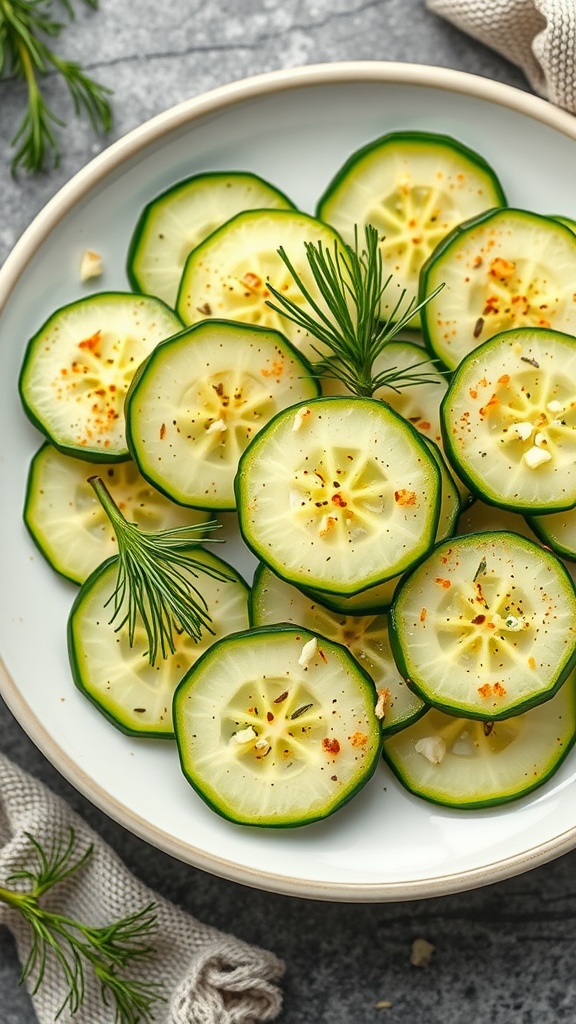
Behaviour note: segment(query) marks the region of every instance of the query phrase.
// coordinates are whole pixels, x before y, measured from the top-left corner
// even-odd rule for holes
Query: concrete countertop
[[[576,980],[573,966],[576,852],[521,876],[471,892],[405,903],[364,905],[313,902],[256,891],[205,874],[158,852],[116,824],[79,795],[40,754],[7,710],[0,703],[0,749],[63,796],[110,843],[137,877],[205,922],[228,931],[232,921],[237,936],[270,949],[287,962],[282,1024],[377,1024],[462,1024],[558,1024],[576,1019]],[[95,139],[89,127],[72,119],[59,136],[63,153],[59,167],[36,177],[11,178],[8,142],[19,126],[24,96],[19,82],[0,82],[2,215],[0,222],[0,263],[46,201],[107,143],[183,99],[255,73],[304,64],[350,60],[390,60],[453,67],[528,90],[522,72],[426,11],[421,0],[183,0],[177,5],[144,1],[102,0],[99,12],[78,6],[76,19],[61,38],[60,48],[114,90],[115,127],[106,143]],[[26,991],[18,986],[19,966],[10,933],[0,927],[0,1024],[31,1024],[35,1019]],[[436,951],[429,968],[410,966],[411,940],[421,936],[433,943]],[[61,87],[54,77],[47,83],[50,102],[67,105]]]

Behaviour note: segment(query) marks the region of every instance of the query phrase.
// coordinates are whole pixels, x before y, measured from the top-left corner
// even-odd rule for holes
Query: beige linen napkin
[[[555,104],[576,114],[576,0],[425,0],[429,8],[522,68],[534,90]]]
[[[154,902],[159,927],[151,939],[155,952],[154,961],[143,961],[130,975],[145,981],[160,980],[164,982],[166,1001],[154,1004],[154,1019],[160,1024],[257,1024],[275,1019],[281,1010],[281,994],[276,983],[283,974],[283,964],[275,956],[198,922],[136,880],[113,852],[60,798],[0,754],[0,886],[14,872],[31,867],[33,860],[33,847],[25,833],[30,833],[46,848],[55,837],[66,836],[73,827],[80,852],[93,843],[93,852],[87,863],[67,880],[58,884],[42,897],[42,905],[96,927],[113,922]],[[53,1024],[67,991],[57,964],[51,957],[47,962],[44,980],[32,1001],[40,1024]],[[89,970],[83,1007],[72,1017],[66,1010],[58,1019],[61,1024],[113,1024],[115,1011],[103,1007],[98,986]],[[17,911],[0,902],[0,921],[14,933],[21,962],[25,962],[30,946],[30,928]]]

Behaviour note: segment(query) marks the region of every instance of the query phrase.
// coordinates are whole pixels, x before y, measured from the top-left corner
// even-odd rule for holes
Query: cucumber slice
[[[95,463],[66,456],[46,443],[35,455],[30,465],[24,507],[24,520],[36,544],[51,566],[64,577],[76,583],[82,583],[99,564],[118,553],[117,542],[109,521],[88,480],[95,472]],[[104,465],[102,473],[107,487],[126,518],[141,528],[150,531],[203,524],[209,518],[207,513],[182,507],[171,502],[157,491],[142,477],[134,463],[130,461]]]
[[[128,458],[124,425],[123,407],[126,391],[137,367],[159,342],[181,330],[183,325],[174,312],[155,297],[109,292],[91,295],[61,308],[53,313],[28,343],[19,381],[20,394],[25,411],[36,427],[63,453],[89,460],[116,461]]]
[[[277,626],[240,633],[215,643],[183,679],[174,696],[174,720],[182,770],[194,789],[215,811],[234,822],[253,826],[288,827],[303,825],[332,814],[360,790],[376,770],[381,750],[380,724],[374,712],[375,693],[371,680],[346,649],[301,627]]]
[[[347,647],[373,681],[378,697],[378,716],[382,719],[382,734],[389,734],[403,728],[421,715],[427,706],[409,689],[397,670],[390,646],[386,616],[382,613],[363,616],[347,616],[331,610],[280,579],[261,563],[256,571],[249,602],[251,624],[255,626],[264,626],[287,622],[296,624]]]
[[[207,567],[225,573],[229,578],[224,582],[203,574],[200,584],[201,592],[206,602],[213,632],[206,631],[197,643],[184,633],[174,635],[175,653],[151,666],[148,661],[146,636],[143,628],[137,630],[134,646],[129,646],[128,629],[124,625],[120,630],[109,622],[111,613],[106,604],[115,587],[117,575],[117,559],[113,558],[102,564],[82,586],[72,607],[68,623],[68,649],[73,678],[76,685],[115,726],[129,735],[168,738],[174,735],[172,720],[172,699],[175,688],[185,674],[211,644],[228,633],[246,628],[248,624],[248,586],[234,569],[215,555],[194,545],[189,551]]]
[[[559,556],[572,561],[576,561],[576,508],[564,511],[545,515],[527,517],[528,525],[542,542],[549,547]]]
[[[433,544],[439,516],[440,476],[436,462],[415,430],[384,403],[374,399],[330,397],[299,404],[278,414],[255,438],[240,460],[236,484],[240,528],[247,544],[277,575],[294,585],[344,596],[357,593],[396,575],[419,559]]]
[[[562,510],[576,505],[576,338],[552,330],[521,328],[497,335],[463,360],[453,377],[441,407],[445,451],[459,474],[484,501],[515,511],[536,514]]]
[[[317,216],[333,226],[349,244],[353,244],[356,230],[370,224],[377,228],[380,236],[385,278],[393,276],[383,296],[382,311],[383,318],[393,314],[404,290],[409,299],[417,295],[420,268],[438,243],[458,224],[490,208],[505,205],[505,196],[494,172],[480,155],[448,136],[418,131],[402,131],[388,134],[363,147],[351,155],[322,195],[317,206]],[[416,316],[411,324],[419,322]]]
[[[154,486],[180,504],[209,509],[235,509],[234,478],[240,456],[256,433],[280,410],[298,401],[316,398],[319,388],[305,359],[279,333],[250,325],[222,321],[204,321],[157,347],[136,374],[127,396],[125,409],[128,444],[141,473]]]
[[[551,698],[576,663],[576,591],[570,576],[556,556],[514,533],[494,532],[452,538],[438,545],[405,580],[397,592],[390,613],[391,644],[400,672],[425,702],[456,715],[495,721],[516,714]]]
[[[512,718],[496,722],[482,722],[454,717],[435,709],[431,710],[416,723],[384,743],[385,760],[407,789],[418,796],[438,804],[461,808],[478,808],[501,804],[520,798],[542,785],[555,773],[573,746],[576,736],[576,678],[573,672],[554,697],[542,705]]]
[[[156,197],[144,208],[134,231],[129,248],[127,270],[131,285],[137,291],[157,296],[171,306],[175,305],[183,269],[189,252],[226,221],[242,211],[263,208],[294,209],[294,204],[279,190],[255,174],[244,172],[210,172],[196,175],[179,182]]]
[[[314,349],[318,342],[312,341],[302,329],[269,307],[266,302],[272,298],[268,288],[269,283],[300,305],[304,304],[303,296],[277,251],[282,246],[315,302],[324,310],[324,304],[313,278],[306,255],[305,243],[321,243],[332,251],[341,249],[342,241],[332,229],[306,214],[286,211],[256,210],[238,214],[193,250],[185,265],[177,302],[178,312],[185,324],[193,324],[208,317],[224,318],[254,324],[281,332],[310,359],[317,358]]]
[[[457,228],[432,254],[422,270],[420,281],[421,300],[442,285],[441,291],[422,310],[422,331],[431,350],[449,369],[454,369],[467,354],[494,335],[519,327],[538,327],[551,328],[571,334],[576,333],[576,234],[557,220],[519,209],[502,209],[489,212]]]

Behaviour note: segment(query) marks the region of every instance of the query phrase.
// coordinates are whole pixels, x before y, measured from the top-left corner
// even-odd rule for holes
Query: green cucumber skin
[[[203,330],[205,326],[203,321],[183,328],[179,333],[160,343],[138,367],[132,379],[126,395],[125,403],[126,437],[129,455],[135,462],[143,478],[160,493],[177,504],[213,513],[224,512],[235,512],[237,508],[235,501],[228,505],[203,504],[199,503],[192,506],[178,501],[159,481],[153,480],[139,459],[131,423],[130,409],[140,380],[145,376],[148,367],[157,356],[162,353],[162,346],[189,337],[193,337],[195,332]],[[241,333],[254,333],[269,336],[278,334],[279,339],[295,361],[302,363],[303,376],[308,376],[317,393],[316,397],[320,397],[320,385],[318,379],[314,376],[313,367],[307,358],[285,337],[272,329],[246,323],[223,319],[211,318],[209,322],[211,327],[229,330],[237,329]],[[262,429],[268,424],[263,424]]]
[[[419,792],[416,787],[412,786],[408,778],[387,754],[385,740],[383,746],[383,759],[385,763],[404,788],[414,795],[434,805],[448,807],[464,811],[468,810],[472,811],[501,806],[522,799],[543,786],[553,777],[564,762],[576,744],[576,687],[568,679],[564,685],[571,687],[572,708],[574,719],[574,726],[570,741],[566,743],[558,757],[551,766],[548,772],[534,782],[529,784],[519,792],[490,798],[479,798],[475,800],[451,801],[439,797],[435,797],[428,793]]]
[[[131,737],[170,740],[174,740],[174,731],[140,731],[130,728],[119,718],[98,702],[90,691],[84,686],[77,656],[74,635],[75,618],[80,612],[85,590],[92,582],[98,578],[113,564],[117,563],[118,557],[114,556],[105,560],[91,575],[77,593],[69,614],[67,625],[67,649],[73,681],[77,688],[109,722],[126,735]],[[103,608],[103,614],[107,614],[107,610]]]
[[[326,820],[348,803],[354,796],[358,794],[375,774],[382,759],[383,737],[379,722],[379,743],[375,749],[372,763],[366,768],[363,776],[349,793],[326,814],[320,814],[304,820],[297,820],[273,822],[252,820],[239,820],[230,815],[218,804],[209,798],[190,776],[184,765],[184,757],[176,728],[176,745],[179,757],[181,770],[187,781],[202,801],[222,818],[234,824],[259,829],[270,829],[276,831],[295,828],[302,828],[320,821]],[[294,625],[286,623],[271,627],[256,627],[230,634],[204,652],[195,664],[194,669],[202,664],[207,657],[214,654],[213,648],[223,642],[233,642],[260,635],[293,633],[298,629]],[[373,683],[370,677],[344,646],[322,637],[318,634],[303,630],[308,637],[316,636],[328,645],[341,650],[353,661],[358,670],[358,676],[371,696],[375,696]],[[173,699],[172,720],[177,721],[177,705],[180,698],[180,693],[188,685],[187,681],[189,673],[187,673],[176,688]]]
[[[371,398],[357,398],[356,401],[374,403],[385,405],[390,412],[402,422],[402,427],[408,431],[417,442],[425,458],[432,467],[437,484],[434,500],[433,518],[437,527],[440,512],[441,490],[441,479],[440,470],[437,463],[421,435],[412,424],[405,420],[388,405],[380,400]],[[252,446],[266,429],[272,428],[277,419],[284,414],[285,410],[280,412],[265,425],[246,451],[241,456],[234,484],[237,508],[240,509],[243,503],[243,473],[245,462]],[[345,595],[335,589],[329,590],[319,587],[314,587],[311,592],[320,601],[331,598],[337,602],[339,597],[354,596],[369,590],[377,584],[394,578],[395,572],[392,576],[370,582],[356,591]],[[266,561],[247,535],[240,516],[239,526],[243,541],[259,561]],[[269,563],[269,568],[283,580],[300,588],[301,584],[283,573],[278,566]],[[342,396],[322,396],[317,401],[324,403],[342,402]],[[313,402],[300,402],[291,407],[291,411],[295,412],[301,407],[313,406]],[[309,588],[303,587],[306,592],[310,592]]]
[[[453,706],[437,700],[431,701],[429,695],[424,693],[421,687],[411,678],[398,634],[397,605],[403,589],[410,581],[412,573],[435,552],[450,544],[452,537],[438,543],[437,545],[404,575],[395,592],[394,599],[388,613],[389,635],[392,651],[399,671],[410,688],[425,702],[449,714],[456,716]],[[518,706],[509,707],[502,713],[479,714],[467,709],[465,713],[461,711],[461,717],[482,721],[498,721],[510,718],[536,707],[555,695],[576,666],[576,643],[571,655],[564,665],[553,685],[544,696],[540,695],[532,699],[527,698]],[[556,561],[569,587],[576,599],[576,584],[567,570],[552,552],[545,552]],[[483,539],[493,536],[509,536],[509,531],[493,530],[475,534],[471,533],[464,536],[472,541],[476,537]],[[538,549],[539,553],[544,553],[539,545],[519,535],[514,535],[520,540]]]
[[[451,469],[462,481],[470,491],[473,497],[478,498],[486,504],[524,516],[535,533],[538,533],[529,518],[538,514],[545,515],[541,509],[535,510],[534,506],[517,504],[512,509],[507,501],[499,501],[495,498],[479,490],[477,484],[472,480],[465,467],[459,465],[455,452],[450,432],[447,427],[444,411],[450,403],[452,390],[462,374],[466,372],[467,360],[480,357],[484,349],[489,347],[497,340],[518,335],[519,328],[514,328],[507,331],[501,332],[488,339],[467,355],[455,370],[451,371],[451,379],[450,384],[440,404],[440,423],[444,450]],[[563,336],[576,342],[573,337],[555,329],[545,328],[529,328],[530,332],[535,335],[552,333]],[[552,512],[567,511],[576,506],[572,503],[562,507],[556,506],[548,510]]]
[[[56,309],[51,314],[43,323],[39,329],[28,341],[18,380],[18,391],[23,408],[32,425],[62,454],[97,463],[113,463],[126,461],[131,457],[128,450],[110,454],[103,451],[98,451],[65,445],[53,438],[43,423],[37,417],[29,405],[25,392],[24,380],[33,345],[53,320],[63,312],[85,303],[87,298],[81,298]],[[137,298],[132,292],[110,291],[95,293],[89,298],[115,299]],[[159,298],[152,296],[144,296],[157,304],[172,316],[184,330],[184,325],[177,313]]]
[[[459,141],[448,135],[423,131],[413,130],[392,132],[384,135],[361,147],[352,154],[348,158],[330,182],[319,200],[316,209],[316,214],[319,219],[323,219],[323,208],[340,182],[351,172],[359,161],[376,149],[389,143],[400,142],[409,142],[426,143],[432,145],[447,146],[469,160],[491,178],[496,193],[500,201],[501,206],[507,206],[507,200],[502,186],[493,169],[482,156]]]
[[[576,562],[576,545],[573,549],[561,544],[555,539],[551,538],[542,521],[545,519],[545,514],[536,516],[528,515],[524,517],[528,526],[542,543],[550,548],[559,558],[567,560],[571,562]],[[573,511],[569,508],[567,511]]]
[[[279,189],[252,172],[233,171],[229,172],[213,171],[208,171],[182,179],[155,197],[146,204],[141,213],[130,241],[126,262],[126,272],[131,288],[138,293],[145,294],[145,290],[141,287],[137,275],[134,270],[135,256],[137,252],[151,212],[160,201],[168,199],[177,192],[201,179],[206,181],[225,178],[240,179],[249,179],[256,184],[262,184],[273,190],[285,201],[286,209],[297,212],[297,206]]]

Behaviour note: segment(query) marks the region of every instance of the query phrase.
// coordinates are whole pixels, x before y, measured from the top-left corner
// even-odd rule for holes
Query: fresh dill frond
[[[52,11],[55,0],[0,0],[0,78],[12,76],[24,84],[27,92],[27,107],[20,126],[10,144],[16,149],[12,161],[13,174],[20,168],[30,172],[38,172],[45,168],[51,156],[55,166],[60,158],[56,129],[64,126],[64,122],[48,106],[42,93],[42,82],[53,71],[61,76],[69,91],[76,115],[86,114],[95,132],[107,133],[113,120],[108,97],[111,91],[88,76],[77,62],[66,60],[53,50],[48,41],[61,35],[66,23],[53,16]],[[71,0],[60,0],[60,5],[69,21],[75,16]],[[84,0],[87,5],[96,10],[98,0]]]
[[[198,643],[204,630],[214,634],[207,604],[195,582],[202,574],[220,581],[228,581],[230,576],[215,567],[209,566],[194,556],[193,546],[209,538],[201,534],[220,528],[218,523],[198,524],[153,532],[142,530],[124,517],[101,479],[96,476],[89,479],[113,527],[118,545],[118,574],[115,588],[109,600],[113,607],[111,622],[118,620],[117,631],[127,626],[129,643],[133,647],[137,626],[143,626],[147,637],[149,663],[155,664],[159,655],[164,659],[175,652],[174,633],[185,633]]]
[[[360,249],[357,233],[354,246],[335,243],[333,250],[321,242],[305,244],[307,261],[324,305],[315,300],[284,249],[280,248],[278,252],[306,303],[303,307],[269,284],[269,289],[275,301],[267,301],[270,307],[306,331],[320,346],[312,345],[320,360],[314,366],[315,376],[338,379],[352,392],[361,396],[371,396],[381,387],[387,386],[396,391],[409,385],[435,382],[440,378],[433,370],[434,359],[425,360],[411,368],[392,368],[378,372],[374,370],[375,363],[387,344],[409,325],[413,318],[434,295],[419,303],[413,298],[407,301],[404,290],[386,320],[381,318],[382,297],[392,278],[385,279],[377,229],[368,224],[365,229],[365,246]],[[421,369],[426,364],[431,369],[424,374]]]
[[[81,1007],[85,998],[86,970],[91,969],[99,984],[103,1005],[113,1007],[115,1024],[143,1024],[154,1020],[152,1009],[155,1002],[164,1000],[162,983],[153,981],[145,982],[126,976],[125,970],[134,962],[153,958],[154,950],[150,943],[157,926],[153,903],[108,925],[94,927],[43,907],[40,900],[47,891],[82,868],[93,853],[91,845],[78,854],[75,831],[71,828],[65,837],[57,837],[47,850],[34,836],[26,833],[34,854],[33,866],[13,873],[0,888],[0,900],[20,913],[31,929],[31,949],[21,973],[21,982],[29,979],[33,994],[37,993],[43,981],[49,956],[54,957],[61,970],[67,986],[67,994],[58,1011],[56,1019],[66,1010],[73,1016]],[[26,883],[26,889],[9,887],[15,883]]]

